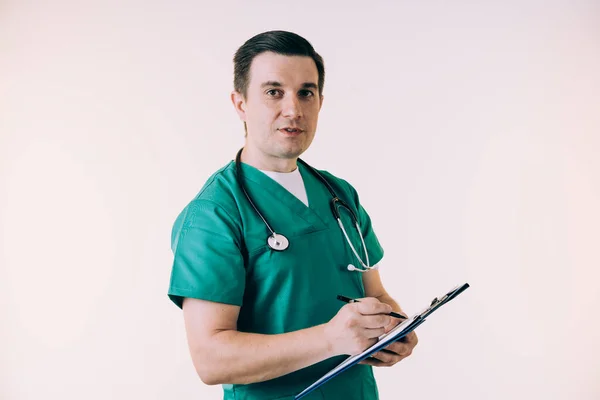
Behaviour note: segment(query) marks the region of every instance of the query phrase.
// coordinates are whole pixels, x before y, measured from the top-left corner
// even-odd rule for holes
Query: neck
[[[244,146],[241,156],[241,161],[246,164],[250,165],[260,170],[278,172],[293,172],[297,167],[297,157],[289,159],[284,158],[268,157],[263,154],[258,154],[250,148]]]

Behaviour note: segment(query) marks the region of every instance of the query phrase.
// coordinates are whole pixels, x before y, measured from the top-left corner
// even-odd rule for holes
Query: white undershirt
[[[298,168],[293,171],[288,173],[280,172],[268,171],[260,170],[265,174],[277,182],[300,200],[308,207],[308,201],[307,194],[304,183],[302,177]]]

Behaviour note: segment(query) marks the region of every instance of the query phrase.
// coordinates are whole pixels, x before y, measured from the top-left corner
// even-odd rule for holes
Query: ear
[[[324,96],[322,95],[318,96],[320,97],[319,100],[320,101],[319,106],[319,111],[320,111],[323,104]]]
[[[246,120],[246,103],[243,95],[240,93],[236,91],[232,91],[231,96],[231,100],[235,110],[237,113],[240,119],[245,122]]]

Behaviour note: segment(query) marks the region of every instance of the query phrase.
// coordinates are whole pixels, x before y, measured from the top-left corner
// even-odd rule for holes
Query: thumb
[[[384,327],[384,332],[387,333],[393,329],[403,321],[402,319],[392,317],[390,323]]]

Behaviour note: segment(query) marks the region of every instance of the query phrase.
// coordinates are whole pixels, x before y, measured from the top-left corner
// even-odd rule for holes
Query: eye
[[[275,89],[270,89],[265,93],[270,97],[278,97],[282,95],[282,94],[281,90]]]
[[[308,90],[302,90],[299,92],[300,96],[305,97],[310,97],[314,96],[314,93],[312,91]]]

